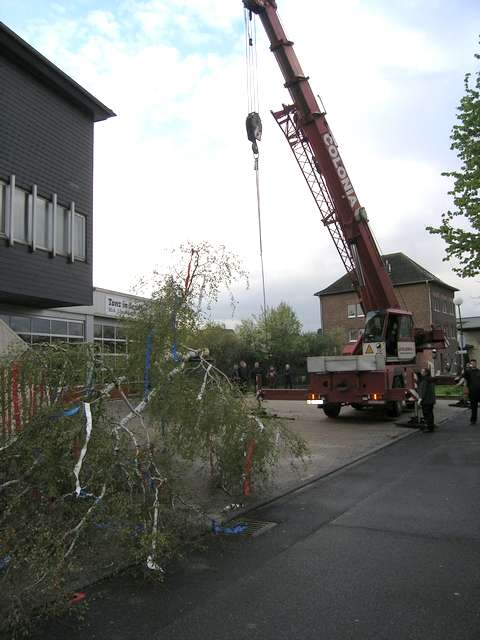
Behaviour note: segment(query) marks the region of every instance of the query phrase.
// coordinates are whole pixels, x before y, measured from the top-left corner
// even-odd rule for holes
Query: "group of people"
[[[436,401],[435,386],[429,369],[423,368],[419,374],[417,392],[419,397],[418,402],[422,410],[425,427],[428,431],[433,431],[435,427],[433,410]],[[472,425],[477,423],[478,406],[480,399],[480,371],[477,367],[477,361],[473,358],[466,366],[459,384],[463,384],[465,393],[468,397],[471,411],[470,422]]]
[[[255,362],[253,367],[250,371],[246,362],[242,359],[239,364],[234,364],[232,375],[232,382],[239,385],[240,389],[245,393],[251,387],[257,394],[265,387],[275,389],[278,385],[283,383],[283,388],[292,389],[293,385],[292,373],[290,364],[285,364],[283,371],[283,375],[279,376],[276,368],[272,365],[264,372],[259,362]]]

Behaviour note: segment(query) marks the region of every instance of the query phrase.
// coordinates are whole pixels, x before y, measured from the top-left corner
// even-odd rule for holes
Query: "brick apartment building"
[[[432,326],[443,329],[450,345],[441,353],[432,353],[435,371],[455,371],[458,365],[456,315],[453,300],[456,289],[442,281],[403,253],[394,253],[383,256],[384,263],[391,278],[400,303],[413,314],[414,323],[416,327],[428,328]],[[357,295],[347,274],[316,294],[319,298],[322,330],[326,332],[339,329],[343,332],[345,342],[356,342],[364,325],[364,315]]]

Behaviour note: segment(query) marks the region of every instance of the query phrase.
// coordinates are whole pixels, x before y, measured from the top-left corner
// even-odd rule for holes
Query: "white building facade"
[[[77,344],[87,342],[95,344],[96,351],[107,357],[120,356],[111,360],[111,364],[124,360],[128,350],[126,337],[120,319],[136,306],[145,302],[146,298],[100,288],[93,288],[93,304],[89,306],[78,306],[42,309],[0,303],[0,323],[6,326],[24,341],[27,345],[63,343]]]

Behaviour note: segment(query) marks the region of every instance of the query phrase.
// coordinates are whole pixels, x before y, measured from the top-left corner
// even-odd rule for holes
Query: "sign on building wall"
[[[105,299],[105,311],[107,315],[114,316],[123,316],[127,315],[135,309],[135,302],[126,298],[115,296],[111,296],[107,295]]]

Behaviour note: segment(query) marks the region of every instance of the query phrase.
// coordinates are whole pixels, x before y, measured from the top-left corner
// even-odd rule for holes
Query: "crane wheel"
[[[391,401],[386,404],[385,411],[386,416],[390,418],[396,418],[400,416],[403,410],[402,403],[401,401]]]
[[[329,403],[329,404],[324,405],[323,410],[326,416],[330,418],[336,418],[338,417],[340,413],[341,407],[340,403]]]

